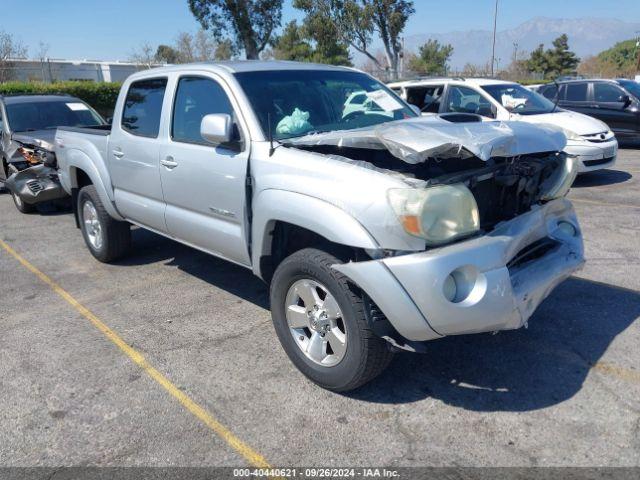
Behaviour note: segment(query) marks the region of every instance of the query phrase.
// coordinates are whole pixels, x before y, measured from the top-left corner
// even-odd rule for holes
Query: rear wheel
[[[31,204],[26,203],[15,193],[11,192],[12,199],[16,207],[20,212],[24,214],[28,214],[32,213],[36,211],[36,206]]]
[[[393,355],[386,342],[372,332],[365,317],[363,302],[346,277],[330,267],[342,261],[323,251],[315,249],[304,249],[293,254],[282,262],[275,271],[271,284],[271,311],[276,332],[285,351],[297,368],[311,380],[324,388],[335,391],[347,391],[355,389],[376,377],[387,367]]]
[[[131,240],[130,225],[126,222],[117,221],[111,217],[104,207],[93,184],[82,188],[78,195],[78,212],[81,230],[86,244],[93,256],[100,261],[107,263],[122,257],[130,250]]]

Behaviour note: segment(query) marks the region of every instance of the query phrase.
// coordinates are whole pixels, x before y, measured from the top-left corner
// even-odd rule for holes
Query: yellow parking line
[[[640,371],[632,370],[622,367],[605,362],[598,362],[592,367],[597,371],[615,376],[623,380],[627,381],[640,383]]]
[[[157,383],[161,386],[185,408],[200,420],[245,459],[250,465],[260,468],[271,468],[266,459],[232,433],[228,428],[223,425],[211,414],[174,385],[170,380],[148,363],[142,354],[129,345],[114,331],[101,321],[89,310],[80,303],[70,294],[20,255],[4,241],[0,239],[0,246],[17,260],[23,266],[34,274],[73,307],[99,330],[114,344]]]

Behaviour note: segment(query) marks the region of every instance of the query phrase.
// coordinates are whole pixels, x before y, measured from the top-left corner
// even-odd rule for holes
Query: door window
[[[623,90],[615,85],[607,83],[594,83],[594,98],[596,102],[600,102],[604,103],[608,102],[611,103],[620,102],[620,97],[624,94]]]
[[[203,117],[209,114],[227,114],[233,117],[233,108],[226,93],[219,83],[209,78],[197,77],[182,77],[178,84],[174,105],[171,134],[173,140],[181,142],[207,144],[200,134],[200,128]]]
[[[492,117],[491,104],[484,96],[475,90],[468,87],[460,86],[450,86],[447,98],[446,112],[469,113]]]
[[[588,83],[571,83],[566,85],[566,101],[581,102],[587,101]]]
[[[558,92],[558,89],[556,85],[549,85],[547,86],[542,87],[539,91],[544,97],[550,100],[554,101]]]
[[[159,78],[155,79],[147,79],[132,83],[127,94],[123,111],[122,122],[122,128],[127,131],[135,135],[156,138],[159,133],[161,113],[167,82],[167,78]]]

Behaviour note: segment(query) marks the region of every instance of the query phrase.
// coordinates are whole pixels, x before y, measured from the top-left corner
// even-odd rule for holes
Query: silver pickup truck
[[[185,65],[145,71],[131,76],[122,87],[111,128],[59,128],[54,139],[61,184],[73,198],[77,223],[94,258],[107,263],[128,253],[131,243],[130,227],[132,223],[245,267],[270,285],[271,310],[275,329],[283,348],[299,370],[323,388],[341,391],[357,388],[383,371],[395,350],[423,351],[428,341],[451,335],[514,329],[524,326],[539,304],[584,262],[581,232],[571,203],[564,198],[577,172],[576,160],[562,153],[566,139],[559,129],[516,122],[483,122],[471,115],[420,117],[410,106],[374,78],[353,69],[283,62],[235,62]],[[368,101],[350,105],[356,96],[366,96]]]

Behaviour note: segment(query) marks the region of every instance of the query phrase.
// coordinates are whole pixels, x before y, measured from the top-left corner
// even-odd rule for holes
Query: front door
[[[201,138],[200,131],[202,118],[208,114],[230,114],[237,125],[237,116],[231,102],[229,92],[218,79],[204,73],[201,75],[186,75],[178,78],[171,116],[171,126],[163,145],[160,157],[160,169],[166,209],[166,222],[169,233],[177,239],[240,264],[249,265],[250,261],[245,234],[246,179],[248,156],[248,142],[242,140],[242,133],[238,127],[237,132],[238,138],[229,145],[214,145]]]
[[[618,136],[632,135],[635,134],[637,117],[635,112],[627,108],[630,106],[621,99],[628,94],[615,84],[607,82],[594,82],[593,88],[594,104],[598,111],[598,118],[605,122],[614,133]]]
[[[126,218],[160,232],[166,232],[164,213],[165,207],[160,180],[159,158],[161,125],[166,124],[162,119],[163,106],[167,84],[167,78],[153,78],[133,82],[128,90],[121,118],[115,118],[105,159],[108,158],[116,203],[121,214]]]

